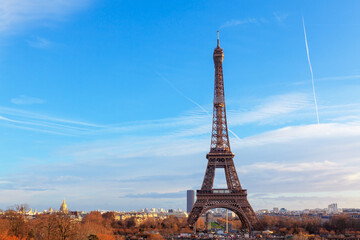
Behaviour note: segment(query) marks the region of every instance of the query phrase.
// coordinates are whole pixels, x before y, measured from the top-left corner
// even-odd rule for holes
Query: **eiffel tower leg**
[[[261,227],[260,223],[256,214],[248,202],[248,206],[242,207],[242,209],[249,222],[251,223],[251,225],[250,229],[260,229]]]
[[[190,226],[194,226],[204,210],[204,205],[205,207],[206,202],[197,200],[196,201],[190,213],[187,221]]]
[[[210,190],[212,189],[215,176],[215,166],[213,165],[208,164],[207,167],[205,175],[202,186],[201,190]]]
[[[248,228],[249,230],[253,228],[252,223],[245,211],[244,211],[242,207],[236,207],[235,214],[238,216],[244,227]],[[240,204],[237,205],[241,206]]]

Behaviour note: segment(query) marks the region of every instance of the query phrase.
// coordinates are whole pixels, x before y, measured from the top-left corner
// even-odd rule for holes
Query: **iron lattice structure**
[[[240,219],[244,227],[251,229],[255,229],[259,227],[259,222],[255,213],[247,199],[247,191],[242,189],[233,160],[234,155],[231,151],[228,133],[226,114],[224,90],[223,71],[222,65],[224,56],[223,51],[219,44],[219,37],[218,35],[217,44],[213,55],[215,70],[214,99],[213,104],[213,118],[211,144],[210,151],[207,155],[208,162],[201,190],[197,190],[197,199],[189,215],[188,220],[189,225],[193,227],[199,217],[207,211],[216,208],[224,208],[233,211]],[[224,168],[227,185],[227,189],[213,189],[213,185],[216,168]]]

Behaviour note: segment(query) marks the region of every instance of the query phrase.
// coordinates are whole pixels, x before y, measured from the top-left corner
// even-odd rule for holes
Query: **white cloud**
[[[77,0],[75,1],[69,0],[6,0],[0,0],[0,33],[9,32],[17,32],[19,28],[23,25],[27,25],[31,24],[35,22],[40,22],[40,24],[48,23],[49,20],[59,20],[65,15],[73,12],[87,5],[90,0]]]
[[[338,169],[341,165],[338,163],[325,160],[326,161],[318,162],[312,162],[290,163],[284,163],[268,162],[258,163],[248,166],[246,166],[246,170],[244,171],[248,171],[251,169],[256,171],[259,170],[263,170],[281,172],[299,172],[310,171],[331,170]]]
[[[287,119],[290,113],[296,112],[304,109],[309,106],[310,102],[308,95],[297,93],[292,93],[290,94],[285,94],[281,95],[273,96],[267,99],[250,111],[244,112],[235,112],[233,111],[229,112],[229,125],[233,125],[233,126],[256,122],[263,123],[267,123],[272,122],[280,116],[286,116]]]
[[[266,24],[270,22],[269,20],[263,17],[259,17],[261,18],[248,18],[240,20],[241,19],[234,19],[227,21],[220,26],[221,29],[231,27],[233,27],[246,24]],[[288,18],[289,14],[283,13],[274,12],[273,14],[274,18],[278,23],[282,23],[284,21]]]
[[[14,127],[35,131],[46,132],[64,135],[101,135],[118,133],[133,133],[151,130],[160,132],[158,135],[177,137],[187,137],[204,135],[211,131],[211,115],[205,114],[202,110],[183,115],[178,117],[154,120],[143,121],[104,125],[83,122],[66,119],[62,119],[11,108],[0,107],[0,112],[5,120],[12,123]],[[244,112],[243,110],[233,111],[229,111],[229,127],[240,126],[244,124],[255,123],[267,123],[274,121],[278,118],[303,109],[308,105],[308,97],[303,94],[294,93],[292,94],[279,95],[262,100],[262,103],[254,108]],[[32,104],[45,102],[41,99],[22,96],[15,98],[11,101],[16,104]]]
[[[221,29],[224,28],[232,27],[240,25],[252,23],[253,25],[253,23],[257,23],[258,22],[256,18],[247,18],[249,19],[237,20],[231,20],[226,22],[220,26]]]
[[[285,13],[274,12],[273,14],[276,21],[280,23],[281,23],[289,17],[289,14]]]
[[[85,195],[93,207],[99,204],[98,196],[105,194],[111,204],[108,209],[124,209],[117,200],[122,196],[134,197],[134,202],[138,194],[147,194],[151,192],[166,193],[200,187],[207,162],[205,156],[209,148],[209,137],[193,140],[163,136],[145,138],[133,137],[117,141],[111,140],[67,147],[57,153],[61,158],[72,159],[70,162],[32,165],[28,163],[23,166],[23,170],[32,169],[39,169],[36,174],[26,173],[15,177],[0,179],[6,184],[0,187],[0,193],[8,191],[20,191],[27,197],[31,191],[34,195],[39,194],[64,197],[72,201],[73,206],[87,207],[81,205]],[[269,208],[280,205],[289,208],[320,207],[328,201],[337,202],[342,206],[352,207],[360,198],[358,182],[360,169],[360,125],[346,124],[321,124],[286,127],[245,138],[240,142],[233,143],[233,151],[236,155],[235,162],[241,183],[249,192],[249,199],[255,208]],[[151,200],[137,203],[126,208],[153,207]],[[172,202],[174,208],[182,205],[181,193],[178,200]],[[344,198],[344,194],[349,191],[353,193],[352,198]],[[159,199],[158,205],[167,206],[165,200]],[[29,203],[39,200],[29,197]],[[86,188],[89,184],[93,185],[91,189]],[[92,176],[97,175],[95,183]],[[102,188],[107,185],[106,191]]]
[[[345,80],[349,80],[360,79],[360,75],[356,74],[358,75],[350,75],[340,76],[328,77],[318,78],[315,80],[320,81],[330,81]]]
[[[235,160],[242,185],[250,191],[250,200],[254,202],[255,208],[270,208],[281,205],[292,209],[315,208],[331,202],[336,202],[345,207],[354,207],[360,199],[360,187],[358,183],[360,176],[360,124],[346,123],[309,125],[287,127],[242,139],[242,142],[233,143],[233,151],[236,155]],[[351,193],[351,198],[346,198],[344,193]],[[265,195],[265,197],[256,197],[260,195]]]
[[[173,118],[111,125],[100,125],[51,117],[9,108],[0,108],[1,121],[23,121],[27,123],[13,122],[20,127],[40,127],[34,124],[43,124],[43,129],[64,132],[98,134],[100,140],[94,142],[90,141],[68,146],[64,146],[53,154],[59,159],[67,159],[66,162],[47,163],[46,159],[34,166],[29,162],[24,165],[23,174],[12,178],[0,179],[6,182],[0,185],[0,193],[11,191],[23,191],[24,196],[40,194],[55,197],[55,193],[73,201],[74,206],[81,206],[85,195],[90,206],[97,206],[98,196],[104,195],[109,199],[110,209],[116,209],[123,200],[117,201],[123,195],[134,196],[148,192],[165,193],[180,191],[189,188],[200,188],[207,161],[205,155],[209,151],[211,123],[211,116],[197,112]],[[337,111],[341,111],[341,122],[313,125],[290,126],[298,122],[276,125],[279,121],[292,119],[311,111],[311,97],[300,93],[275,96],[261,100],[259,105],[249,110],[237,109],[228,113],[232,123],[231,127],[240,126],[245,129],[251,124],[265,124],[267,129],[263,133],[246,137],[231,143],[232,149],[235,154],[235,162],[242,185],[249,190],[249,197],[255,208],[269,208],[281,203],[290,208],[297,208],[301,201],[309,207],[317,207],[329,200],[336,201],[343,206],[352,206],[360,197],[355,194],[360,189],[357,184],[360,170],[360,124],[343,111],[344,106],[336,106],[331,108],[335,117]],[[353,191],[355,196],[349,200],[337,195],[340,188],[342,192]],[[151,201],[139,202],[134,198],[130,207],[152,205]],[[28,169],[39,169],[36,177],[26,172]],[[182,200],[173,200],[173,207],[182,206]],[[156,204],[166,206],[167,202],[160,199]],[[118,134],[117,138],[107,136],[108,132]],[[29,197],[29,203],[40,200]],[[95,183],[89,176],[97,176]],[[113,196],[109,192],[116,192],[120,194]],[[263,197],[252,197],[263,193]],[[85,184],[93,186],[89,190]],[[146,138],[142,133],[146,131]],[[106,185],[107,191],[102,187]]]
[[[22,105],[40,104],[42,104],[46,102],[45,100],[38,98],[30,97],[25,95],[21,95],[15,98],[12,98],[11,101],[13,104]]]
[[[51,46],[52,42],[47,39],[38,37],[37,37],[33,39],[28,41],[29,46],[36,48],[40,48],[42,49],[47,48]]]
[[[351,75],[335,76],[331,76],[318,78],[314,78],[315,81],[347,81],[356,80],[360,79],[360,75],[358,74],[354,74],[356,75]],[[307,80],[303,80],[305,81],[300,81],[294,82],[291,84],[298,85],[308,84],[310,82]]]
[[[240,143],[238,142],[234,144],[242,144],[242,146],[257,146],[272,143],[280,143],[298,140],[299,141],[305,139],[311,139],[312,141],[320,139],[325,139],[341,137],[355,137],[360,136],[360,126],[352,123],[348,124],[332,123],[327,124],[313,125],[296,126],[286,127],[264,133],[260,135],[253,136],[243,139],[243,142]]]
[[[92,131],[103,128],[103,126],[84,122],[54,117],[21,110],[13,108],[3,107],[0,106],[0,115],[1,113],[0,120],[8,127],[12,127],[32,131],[42,132],[51,134],[66,135],[72,135],[87,134],[87,132]],[[22,101],[20,98],[16,101]]]

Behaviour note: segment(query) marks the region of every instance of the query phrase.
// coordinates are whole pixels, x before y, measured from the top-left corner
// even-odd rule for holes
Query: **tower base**
[[[209,210],[216,208],[224,208],[234,212],[238,216],[244,227],[250,230],[259,229],[260,225],[259,221],[254,211],[249,203],[247,199],[247,194],[246,190],[240,190],[240,191],[224,189],[214,189],[212,190],[197,190],[197,199],[190,213],[188,218],[188,222],[190,226],[194,226],[200,216]]]

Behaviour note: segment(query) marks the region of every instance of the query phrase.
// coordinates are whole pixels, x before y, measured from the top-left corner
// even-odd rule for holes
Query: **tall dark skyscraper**
[[[187,190],[187,212],[190,213],[195,201],[195,194],[194,190]]]

